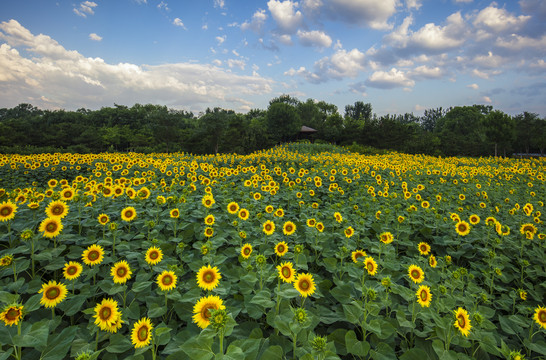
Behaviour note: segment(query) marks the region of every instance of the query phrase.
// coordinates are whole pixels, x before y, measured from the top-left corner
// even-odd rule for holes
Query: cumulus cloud
[[[184,28],[182,29],[187,29],[186,27],[180,18],[179,19],[178,17],[173,20],[173,25],[180,27]]]
[[[297,10],[298,4],[297,2],[293,2],[289,0],[283,1],[273,0],[269,0],[267,4],[269,10],[279,29],[282,33],[286,33],[290,34],[296,32],[297,28],[301,26],[303,22],[303,15],[301,11]]]
[[[377,29],[383,30],[392,28],[388,21],[396,12],[398,0],[384,0],[380,1],[372,0],[327,0],[324,6],[324,14],[332,19]]]
[[[356,78],[365,68],[365,55],[356,48],[350,51],[347,51],[343,49],[338,50],[330,57],[325,57],[314,63],[313,70],[312,72],[301,66],[298,70],[292,68],[285,73],[285,75],[292,76],[298,75],[303,77],[308,81],[314,83],[321,83],[332,79],[339,80],[346,78]]]
[[[218,43],[218,45],[220,45],[224,43],[227,37],[228,36],[224,35],[222,36],[216,36],[215,38]]]
[[[467,85],[467,87],[472,89],[475,90],[479,89],[479,85],[475,83]]]
[[[102,59],[85,57],[76,51],[67,50],[56,41],[47,35],[34,35],[15,20],[0,23],[0,38],[6,43],[0,44],[0,91],[3,95],[0,100],[0,106],[13,106],[25,100],[39,106],[50,107],[41,99],[45,97],[59,106],[73,109],[82,107],[93,108],[109,105],[114,102],[131,104],[136,102],[145,103],[152,101],[176,107],[188,107],[194,111],[226,101],[234,92],[245,98],[255,95],[271,93],[273,81],[262,77],[237,75],[210,64],[188,63],[177,63],[158,65],[152,65],[124,63],[113,64],[106,62]]]
[[[225,1],[223,0],[214,0],[214,7],[224,8],[225,6]]]
[[[310,31],[306,31],[298,30],[297,35],[302,45],[306,46],[323,47],[321,48],[330,47],[332,43],[332,39],[325,33],[321,31],[316,30]]]
[[[418,80],[425,79],[436,79],[440,78],[444,76],[444,71],[438,66],[434,67],[430,67],[423,65],[418,67],[408,72],[408,76],[412,79]]]
[[[90,33],[89,35],[89,39],[95,41],[101,41],[102,39],[103,38],[95,33]]]
[[[233,67],[239,68],[244,71],[246,64],[247,63],[243,60],[239,59],[229,59],[226,61],[229,68],[235,68]]]
[[[97,3],[90,1],[85,1],[80,3],[78,8],[73,8],[73,12],[77,15],[85,18],[88,15],[94,15],[94,8],[98,6]]]
[[[249,29],[258,33],[261,33],[264,25],[267,18],[267,13],[266,15],[265,10],[259,9],[254,13],[250,22],[246,21],[242,24],[241,25],[241,29],[243,30],[247,30]]]
[[[481,10],[473,21],[474,26],[479,27],[485,27],[495,32],[500,32],[508,30],[514,32],[529,20],[532,16],[525,15],[515,16],[511,14],[505,9],[497,8],[496,3],[492,3],[491,5]]]
[[[395,68],[392,68],[389,72],[381,71],[376,71],[370,76],[366,82],[368,86],[377,88],[386,89],[390,89],[398,87],[412,87],[415,85],[415,81],[411,79],[402,71]]]

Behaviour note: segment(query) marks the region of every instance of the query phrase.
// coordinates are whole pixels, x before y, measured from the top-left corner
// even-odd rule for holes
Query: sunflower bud
[[[326,347],[327,341],[328,340],[324,337],[319,336],[315,336],[311,342],[310,340],[310,344],[312,348],[312,349],[318,352],[324,352]]]
[[[372,299],[372,301],[376,299],[377,295],[376,291],[373,289],[368,289],[367,292],[367,296],[371,301]]]
[[[473,316],[474,321],[478,324],[478,325],[482,323],[483,319],[483,316],[478,312],[476,312]]]
[[[264,266],[266,263],[266,257],[263,255],[261,254],[256,257],[256,263],[260,266]]]
[[[91,355],[92,353],[88,351],[84,351],[86,352],[79,353],[75,359],[78,360],[89,360],[91,359]]]
[[[226,325],[228,318],[227,314],[225,310],[226,309],[220,309],[216,310],[213,310],[210,318],[210,322],[213,328],[218,331],[224,329]]]
[[[439,288],[440,293],[443,295],[445,295],[447,291],[446,287],[442,285],[440,285]]]
[[[390,277],[384,277],[381,281],[381,285],[386,288],[388,289],[391,285],[391,281]]]
[[[27,240],[31,239],[33,237],[34,233],[31,229],[25,229],[20,235],[21,239],[26,241]]]
[[[298,308],[294,310],[294,320],[300,324],[300,325],[305,323],[307,320],[308,316],[306,310],[302,308]]]

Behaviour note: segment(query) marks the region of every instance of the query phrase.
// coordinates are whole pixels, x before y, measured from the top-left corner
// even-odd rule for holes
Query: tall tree
[[[498,155],[498,148],[501,147],[504,151],[504,156],[506,156],[506,150],[509,149],[516,137],[516,125],[514,120],[508,115],[498,110],[488,112],[484,120],[485,130],[488,140],[494,144],[494,154],[496,158]]]
[[[297,135],[301,128],[301,120],[294,106],[281,102],[274,102],[269,107],[267,113],[267,122],[268,130],[272,137],[277,142],[283,142],[291,140]]]

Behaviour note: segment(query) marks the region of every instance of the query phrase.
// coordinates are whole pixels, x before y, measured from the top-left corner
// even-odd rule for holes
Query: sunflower
[[[69,187],[68,187],[64,189],[63,189],[60,194],[60,198],[63,200],[69,201],[73,199],[75,196],[76,191],[73,189]]]
[[[114,320],[114,322],[109,327],[108,325],[103,328],[105,329],[101,329],[111,333],[117,333],[117,331],[123,326],[121,325],[125,322],[121,319],[121,311],[118,311],[118,314]]]
[[[274,211],[274,207],[272,205],[268,205],[265,207],[265,211],[268,213],[272,213]]]
[[[293,265],[291,262],[284,262],[277,266],[278,274],[279,278],[284,282],[288,283],[292,283],[295,279],[295,277]]]
[[[145,261],[150,265],[155,265],[159,263],[162,260],[163,256],[162,250],[158,247],[152,246],[146,252],[145,257]]]
[[[215,201],[212,195],[205,195],[204,197],[203,195],[202,202],[203,206],[207,207],[205,208],[210,208],[215,202]]]
[[[537,231],[537,229],[534,224],[528,223],[521,225],[520,229],[520,233],[523,235],[524,235],[528,232],[530,232],[533,236]]]
[[[470,214],[469,220],[470,224],[475,225],[479,223],[480,221],[480,217],[478,215],[474,214],[472,214],[471,216]]]
[[[487,217],[485,221],[486,225],[495,225],[497,221],[495,218],[490,216],[491,217]]]
[[[456,321],[455,320],[454,325],[464,336],[468,336],[470,330],[472,326],[467,312],[466,310],[460,307],[456,310],[454,310]]]
[[[417,302],[423,307],[429,307],[430,305],[432,296],[430,292],[430,287],[425,285],[420,285],[419,288],[416,293],[417,298]]]
[[[43,232],[43,236],[49,238],[53,238],[59,235],[62,230],[63,230],[63,226],[59,218],[54,217],[52,218],[47,218],[43,220],[40,224],[39,229],[40,232]]]
[[[204,219],[204,223],[209,226],[214,224],[215,222],[215,217],[211,214],[207,215]]]
[[[150,319],[145,317],[136,322],[133,327],[131,334],[131,341],[135,348],[141,348],[147,346],[150,342],[152,337],[152,333],[153,327]]]
[[[351,226],[349,227],[344,230],[345,237],[348,238],[352,237],[354,234],[354,230]]]
[[[227,206],[227,211],[231,214],[236,214],[239,210],[239,205],[235,202],[230,202]]]
[[[143,187],[139,189],[136,195],[139,198],[143,200],[148,198],[149,197],[151,193],[149,189],[147,187]]]
[[[121,212],[121,217],[123,221],[129,222],[133,220],[137,217],[137,213],[134,207],[125,207]]]
[[[376,262],[375,261],[372,257],[368,256],[364,261],[364,264],[367,270],[368,274],[374,276],[377,272],[378,267]]]
[[[224,310],[225,306],[223,305],[223,301],[218,296],[210,295],[209,296],[200,298],[193,308],[193,322],[197,324],[201,329],[205,329],[210,323],[211,314],[210,310]]]
[[[82,255],[82,260],[86,265],[93,266],[99,264],[103,261],[104,254],[104,250],[101,245],[92,244],[94,245],[90,245],[86,250],[85,249]]]
[[[429,258],[429,266],[432,266],[430,267],[435,268],[437,265],[437,261],[434,255],[431,254]]]
[[[0,258],[0,266],[5,267],[11,265],[13,261],[13,255],[11,254],[7,254]]]
[[[324,226],[322,222],[318,222],[315,227],[318,231],[322,233],[324,230]]]
[[[359,258],[368,256],[367,255],[366,252],[362,250],[355,250],[357,251],[353,251],[351,254],[352,261],[355,263],[358,263],[359,259]]]
[[[388,232],[384,232],[380,234],[380,241],[386,244],[388,244],[392,242],[393,241],[393,237],[392,233]]]
[[[114,264],[111,269],[111,275],[113,278],[114,283],[121,284],[123,284],[127,282],[131,277],[132,272],[130,268],[128,263],[126,261],[122,260]]]
[[[239,210],[238,216],[241,220],[245,220],[246,221],[249,217],[249,212],[248,210],[243,208]]]
[[[57,186],[58,182],[56,179],[50,179],[48,182],[48,186],[51,188],[53,188]]]
[[[11,305],[4,309],[4,310],[0,315],[0,320],[4,321],[6,327],[7,326],[18,325],[19,321],[22,320],[23,316],[23,308],[25,308],[21,305],[19,306],[15,305]]]
[[[206,236],[208,238],[212,237],[214,234],[214,229],[211,227],[206,227],[204,231],[204,236]]]
[[[180,214],[179,209],[175,208],[175,209],[170,210],[170,217],[175,219],[179,218]]]
[[[99,223],[100,224],[104,226],[105,225],[110,221],[109,216],[103,213],[99,215],[97,219]]]
[[[313,294],[315,291],[316,287],[312,275],[308,273],[302,273],[297,275],[294,281],[294,288],[299,292],[302,297],[306,297]]]
[[[425,209],[429,208],[430,204],[428,201],[422,201],[421,203],[421,207]]]
[[[461,236],[465,236],[469,234],[470,232],[470,225],[465,221],[459,221],[455,226],[456,232]]]
[[[161,290],[164,291],[169,291],[175,288],[177,283],[177,277],[174,272],[175,271],[168,271],[166,270],[157,276],[157,283]]]
[[[288,249],[287,243],[283,241],[276,244],[274,250],[277,256],[281,257],[285,255],[287,253]]]
[[[205,290],[212,290],[219,285],[219,281],[222,277],[217,267],[211,267],[209,264],[208,266],[204,266],[200,268],[197,274],[197,283],[199,287]]]
[[[430,245],[428,243],[424,242],[420,242],[418,245],[418,249],[420,254],[423,255],[428,255],[431,249]]]
[[[312,218],[311,219],[307,219],[306,223],[308,227],[315,227],[316,225],[316,219]]]
[[[342,216],[339,212],[335,212],[334,215],[335,218],[338,223],[341,223],[343,221],[343,217]]]
[[[263,232],[267,235],[271,235],[274,233],[275,229],[275,225],[272,221],[268,220],[263,224]]]
[[[288,221],[284,223],[283,228],[283,233],[288,236],[292,235],[296,230],[296,226],[293,222],[289,221]]]
[[[83,268],[81,264],[77,262],[71,261],[68,263],[66,263],[63,269],[63,275],[65,279],[69,280],[73,280],[77,278],[82,274]]]
[[[245,243],[241,249],[241,256],[245,259],[247,259],[251,256],[252,252],[252,247],[250,244],[246,243],[246,245]]]
[[[281,208],[279,208],[275,211],[274,216],[280,217],[284,217],[284,210]]]
[[[542,307],[543,306],[539,306],[535,309],[535,313],[533,317],[533,318],[542,328],[546,329],[546,308]]]
[[[411,280],[415,283],[421,283],[424,279],[424,271],[418,266],[411,264],[408,269],[408,274]]]
[[[111,299],[102,299],[101,303],[97,303],[94,309],[95,313],[93,316],[95,319],[94,324],[98,326],[102,330],[106,330],[110,327],[114,325],[119,316],[118,304],[116,300]]]
[[[45,210],[46,215],[51,218],[56,217],[60,219],[64,218],[68,213],[69,207],[65,202],[58,200],[50,203]]]
[[[38,293],[42,293],[42,297],[39,303],[47,308],[54,307],[58,304],[63,301],[66,296],[67,292],[66,286],[62,283],[58,283],[53,280],[46,284],[42,284],[42,288],[40,289]]]

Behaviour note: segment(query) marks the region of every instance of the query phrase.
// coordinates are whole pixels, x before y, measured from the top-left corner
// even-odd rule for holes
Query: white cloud
[[[301,44],[305,46],[326,47],[330,47],[332,43],[332,39],[325,33],[321,31],[316,30],[310,31],[306,31],[298,30],[297,35],[299,39]]]
[[[306,12],[313,13],[318,11],[323,5],[323,4],[322,0],[303,0],[302,5],[303,10]]]
[[[278,41],[285,45],[293,45],[291,36],[287,34],[283,34],[275,37],[279,40]]]
[[[289,0],[283,1],[273,0],[269,0],[267,4],[268,8],[271,13],[273,18],[277,24],[278,28],[284,33],[292,33],[296,32],[297,28],[300,27],[303,22],[303,16],[300,10],[296,10],[298,4],[297,2],[293,2]]]
[[[254,13],[250,22],[246,21],[242,24],[241,25],[241,29],[243,30],[247,30],[249,29],[254,31],[260,34],[267,18],[267,15],[263,9],[259,9]]]
[[[512,51],[520,51],[531,48],[543,51],[546,47],[546,34],[539,38],[535,38],[517,35],[518,34],[513,34],[507,38],[497,38],[495,45],[504,48],[508,49]]]
[[[501,56],[493,54],[490,50],[487,55],[477,55],[469,62],[482,68],[500,68],[505,62],[506,64],[507,59]]]
[[[455,3],[469,3],[473,1],[474,0],[454,0]]]
[[[483,96],[482,98],[482,102],[483,101],[487,103],[492,103],[492,102],[491,98],[487,96]]]
[[[411,31],[409,28],[413,21],[411,16],[406,17],[401,25],[391,33],[385,37],[385,42],[396,48],[405,48],[414,51],[418,51],[422,50],[435,52],[444,51],[460,47],[466,41],[467,26],[462,17],[459,11],[447,17],[445,26],[440,26],[433,23],[428,23],[415,32]]]
[[[161,1],[157,6],[157,8],[161,10],[162,9],[166,11],[170,11],[170,8],[168,7],[168,3],[164,2],[166,1]]]
[[[413,79],[435,79],[440,78],[444,75],[444,71],[439,67],[438,66],[434,67],[429,67],[425,65],[422,65],[417,67],[409,72],[408,71],[408,76]]]
[[[408,77],[405,73],[393,67],[389,72],[381,71],[377,71],[372,74],[366,82],[367,86],[385,89],[390,89],[398,87],[413,87],[416,83]]]
[[[229,59],[226,61],[229,68],[233,68],[236,67],[242,69],[240,70],[244,70],[246,65],[246,63],[244,60],[238,59]]]
[[[418,10],[422,5],[421,0],[406,0],[406,7],[411,10],[411,9],[415,9]]]
[[[80,3],[78,8],[73,8],[73,12],[79,16],[83,17],[87,17],[87,15],[94,15],[94,8],[98,6],[97,3],[90,1],[85,1]]]
[[[479,89],[479,85],[475,83],[467,85],[467,87],[472,89],[475,90]]]
[[[532,17],[530,16],[521,15],[516,17],[504,9],[497,8],[494,2],[489,6],[481,10],[473,21],[474,26],[479,27],[484,26],[495,32],[499,32],[507,30],[513,32],[528,21]]]
[[[343,49],[338,50],[330,57],[325,57],[315,62],[313,68],[313,72],[308,71],[305,67],[301,67],[297,70],[292,68],[285,73],[285,75],[292,76],[296,75],[301,76],[311,83],[318,83],[325,82],[332,79],[339,80],[346,78],[356,78],[364,69],[365,55],[356,48],[350,51],[347,51]]]
[[[181,19],[177,17],[173,21],[173,25],[180,27],[181,27],[186,30],[187,30],[186,26],[184,24]]]
[[[51,107],[40,100],[42,96],[63,107],[75,109],[80,107],[98,108],[116,103],[126,104],[155,102],[178,107],[189,107],[193,111],[209,106],[217,106],[219,102],[224,102],[235,93],[248,100],[252,96],[271,93],[274,81],[262,77],[237,75],[219,68],[211,64],[202,64],[189,62],[158,65],[142,65],[127,63],[110,64],[99,58],[88,58],[75,51],[67,50],[47,35],[34,35],[16,21],[0,22],[0,38],[6,42],[0,45],[0,91],[3,95],[0,100],[0,106],[14,106],[20,102],[36,100],[35,105]]]
[[[399,0],[383,0],[379,1],[375,0],[328,0],[324,9],[324,15],[333,19],[369,27],[375,29],[383,30],[392,28],[392,25],[388,23],[389,18],[396,13],[396,8]]]
[[[213,64],[217,66],[221,66],[222,65],[222,61],[218,59],[214,59],[212,62]]]
[[[214,7],[224,8],[225,6],[225,1],[223,0],[214,0]]]
[[[89,35],[89,39],[93,40],[94,41],[101,41],[102,39],[103,38],[95,33],[90,33]]]
[[[227,37],[228,36],[224,35],[222,36],[216,36],[215,38],[218,43],[218,45],[219,45],[223,44]]]

